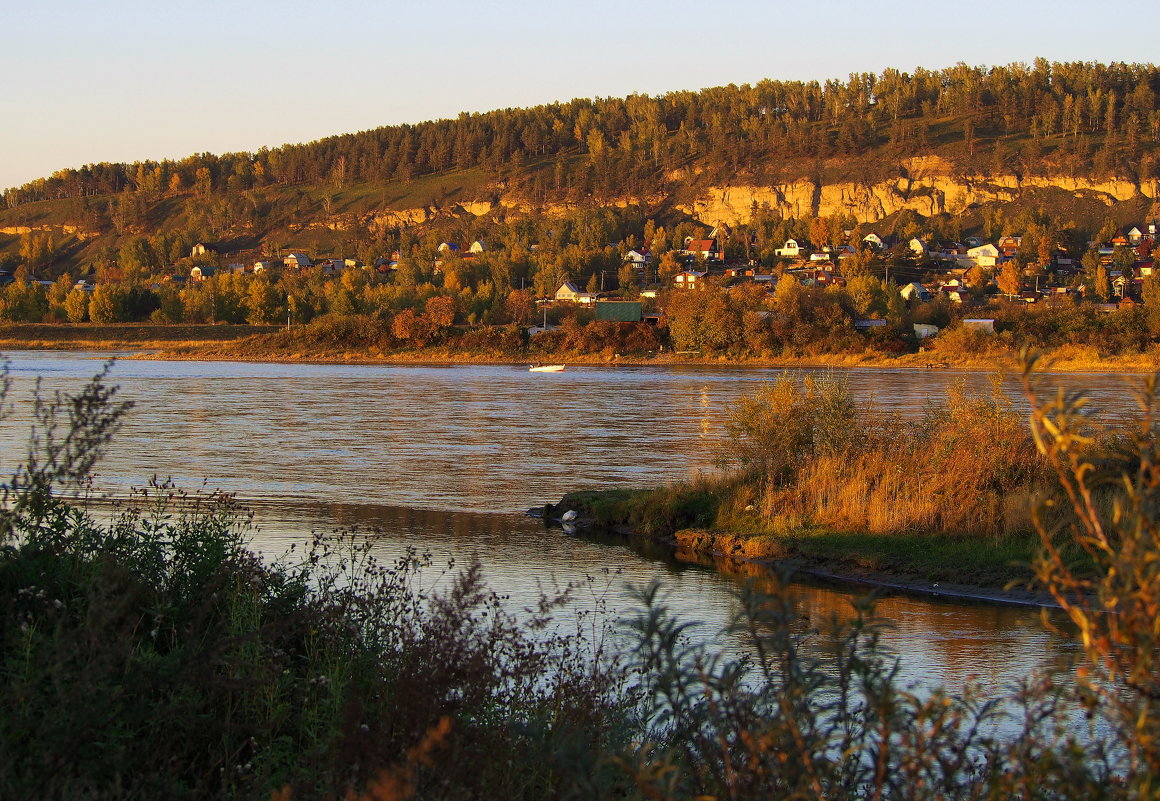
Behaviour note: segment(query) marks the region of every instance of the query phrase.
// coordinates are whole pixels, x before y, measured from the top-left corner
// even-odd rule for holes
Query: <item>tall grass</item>
[[[874,405],[858,409],[844,380],[832,377],[808,378],[801,383],[785,374],[732,407],[727,425],[728,438],[722,452],[722,463],[745,471],[742,496],[732,506],[754,504],[774,531],[809,527],[877,533],[929,533],[945,535],[999,537],[1032,531],[1030,499],[1048,485],[1048,477],[1025,422],[997,387],[990,397],[969,394],[961,385],[951,387],[942,401],[928,406],[920,420],[907,420]]]

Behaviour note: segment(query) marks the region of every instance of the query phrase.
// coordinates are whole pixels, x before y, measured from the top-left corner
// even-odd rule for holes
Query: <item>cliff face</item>
[[[1160,181],[1095,180],[1064,176],[968,175],[956,174],[950,164],[936,157],[913,158],[900,164],[899,178],[875,183],[856,181],[818,182],[806,180],[763,186],[742,184],[707,187],[694,201],[677,206],[679,210],[707,224],[722,222],[733,225],[750,221],[754,208],[767,206],[784,217],[845,215],[870,224],[907,208],[926,217],[944,213],[958,214],[972,205],[1014,201],[1026,193],[1051,188],[1095,199],[1109,206],[1138,198],[1160,199]],[[497,207],[486,201],[466,202],[449,210],[453,213],[480,216],[502,211],[524,213],[535,210],[550,216],[561,214],[573,208],[565,204],[544,204],[533,207],[518,198],[500,195]],[[433,209],[414,209],[379,213],[375,223],[405,225],[429,220],[439,214]],[[656,207],[663,197],[620,198],[608,204],[619,206],[637,203]]]
[[[1122,180],[1095,181],[1083,178],[1002,175],[998,176],[955,176],[940,170],[928,170],[919,159],[912,169],[903,169],[904,177],[880,183],[843,182],[819,184],[811,180],[771,186],[716,186],[708,188],[697,200],[681,209],[704,222],[744,223],[750,219],[754,206],[768,206],[782,215],[795,217],[840,215],[871,223],[906,208],[925,216],[945,213],[956,214],[975,204],[1013,201],[1026,192],[1054,187],[1081,196],[1093,197],[1108,205],[1143,197],[1154,200],[1160,197],[1160,182],[1155,179],[1140,183]]]

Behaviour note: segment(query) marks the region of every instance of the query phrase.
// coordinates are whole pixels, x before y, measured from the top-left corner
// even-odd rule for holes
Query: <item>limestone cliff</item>
[[[974,205],[1013,201],[1033,191],[1051,188],[1098,200],[1108,205],[1140,198],[1160,199],[1160,182],[1154,179],[1138,183],[1120,179],[1097,180],[1063,176],[970,175],[956,174],[950,164],[936,157],[912,158],[899,165],[899,178],[878,182],[850,181],[822,182],[803,180],[768,185],[738,184],[708,186],[691,201],[678,204],[677,209],[707,224],[749,222],[754,208],[767,207],[786,217],[842,215],[869,224],[907,208],[927,217],[943,213],[957,214]],[[457,215],[519,214],[534,212],[556,217],[576,207],[565,203],[532,204],[512,194],[497,193],[497,203],[482,200],[462,202],[442,212]],[[413,225],[441,216],[433,207],[377,213],[372,225]],[[655,208],[665,202],[662,196],[623,197],[606,203],[617,206],[639,204]]]
[[[1002,175],[989,176],[953,174],[941,159],[911,159],[900,167],[900,178],[877,183],[849,182],[821,183],[807,180],[768,186],[735,185],[709,187],[692,203],[682,206],[681,210],[702,221],[734,224],[749,221],[754,207],[767,206],[783,215],[797,217],[825,215],[852,216],[860,222],[874,222],[906,208],[926,216],[944,213],[958,213],[973,205],[996,202],[1009,202],[1030,191],[1053,188],[1098,199],[1108,205],[1141,197],[1154,200],[1160,197],[1160,182],[1155,179],[1139,183],[1123,180],[1092,180],[1087,178]]]

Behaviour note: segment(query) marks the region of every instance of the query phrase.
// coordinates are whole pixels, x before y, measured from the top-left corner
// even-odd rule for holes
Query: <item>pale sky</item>
[[[6,100],[0,123],[0,189],[87,163],[185,157],[193,153],[250,150],[393,124],[584,97],[664,92],[770,79],[842,79],[852,72],[944,67],[959,62],[991,65],[1045,58],[1062,61],[1153,62],[1160,50],[1158,1],[980,0],[971,3],[895,0],[872,2],[718,0],[714,2],[606,0],[564,3],[360,0],[308,3],[297,0],[108,1],[96,0],[0,0],[0,81]]]

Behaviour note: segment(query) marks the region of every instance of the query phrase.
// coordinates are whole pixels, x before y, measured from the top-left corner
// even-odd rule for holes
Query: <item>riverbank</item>
[[[824,354],[804,357],[709,356],[668,353],[636,355],[539,352],[518,354],[467,352],[444,348],[429,348],[395,351],[348,349],[329,350],[305,348],[272,351],[252,349],[244,340],[234,343],[185,343],[147,354],[143,358],[188,361],[298,362],[332,364],[440,365],[469,364],[516,365],[539,361],[589,366],[745,367],[760,369],[789,369],[793,368],[965,370],[991,372],[998,370],[1016,371],[1017,355],[993,356],[964,354],[948,359],[924,353],[895,355],[868,352],[860,354]],[[1160,369],[1160,360],[1151,354],[1124,356],[1077,355],[1066,353],[1044,355],[1050,370],[1058,372],[1094,372],[1150,373]]]
[[[236,361],[286,363],[433,365],[466,364],[523,364],[538,361],[594,366],[630,365],[635,366],[751,367],[757,369],[834,368],[1013,371],[1018,367],[1016,353],[934,352],[891,354],[875,351],[797,356],[710,355],[666,352],[645,354],[591,353],[529,349],[516,351],[463,349],[450,345],[391,349],[339,342],[285,341],[286,331],[278,326],[165,324],[138,323],[134,324],[12,324],[0,326],[0,350],[140,350],[139,358],[185,361]],[[1160,369],[1160,353],[1106,354],[1090,347],[1068,346],[1045,353],[1045,362],[1056,372],[1103,372],[1148,373]],[[278,333],[280,342],[269,335]]]
[[[546,523],[558,522],[569,511],[577,514],[568,524],[579,530],[612,532],[624,538],[626,546],[639,539],[660,542],[671,548],[677,560],[735,573],[776,572],[789,568],[797,575],[837,584],[951,600],[1053,608],[1057,606],[1047,594],[1030,589],[1031,564],[1038,547],[1038,538],[1031,534],[998,540],[926,534],[881,534],[809,528],[777,531],[767,529],[755,513],[739,524],[748,528],[717,529],[700,526],[679,527],[682,521],[702,522],[707,518],[695,511],[699,502],[692,491],[669,488],[661,490],[615,490],[572,492],[544,509]],[[675,511],[668,515],[654,513],[662,495]],[[643,509],[651,509],[649,524],[637,525]]]
[[[158,350],[182,348],[220,347],[222,343],[258,336],[277,330],[275,326],[129,323],[109,324],[79,324],[26,323],[0,325],[0,350]]]

